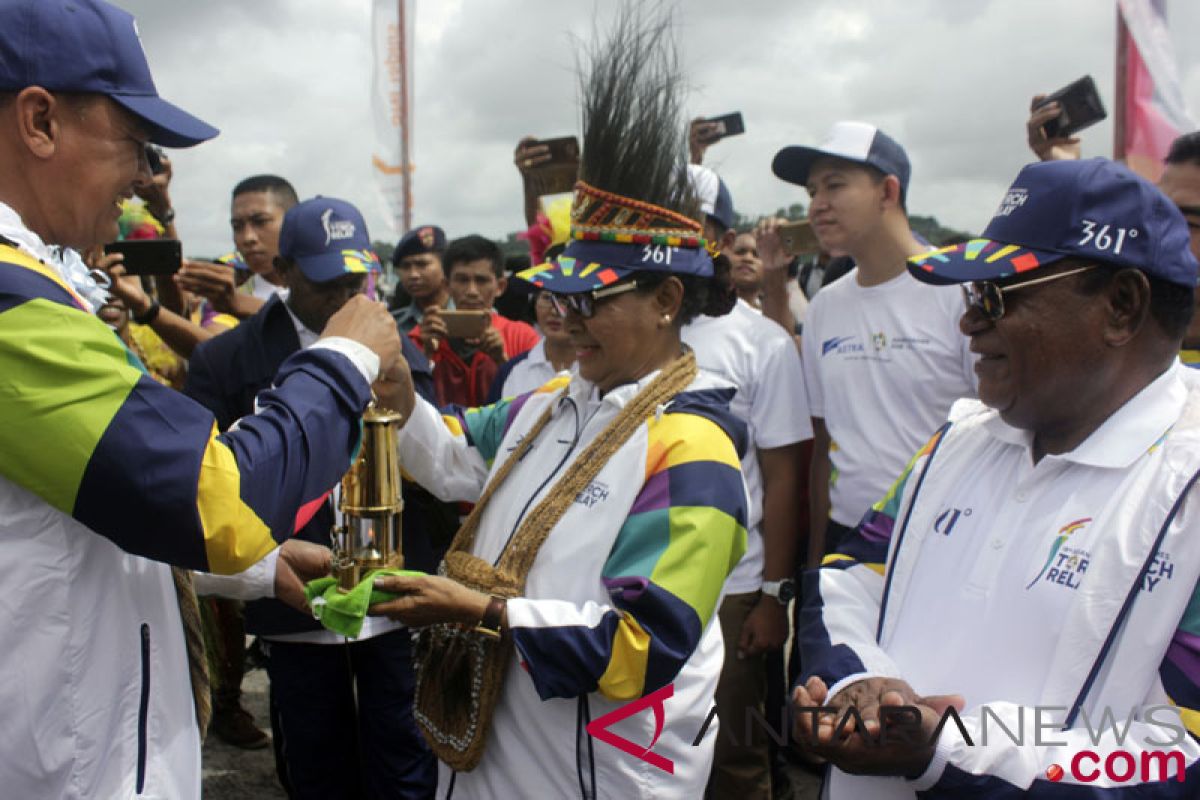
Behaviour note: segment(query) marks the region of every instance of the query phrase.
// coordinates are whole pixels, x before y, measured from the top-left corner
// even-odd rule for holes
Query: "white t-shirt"
[[[929,286],[904,273],[882,284],[864,288],[857,282],[857,268],[820,291],[809,305],[802,342],[802,361],[812,417],[823,418],[831,439],[831,518],[842,525],[855,526],[866,511],[884,495],[920,447],[944,422],[955,399],[976,396],[975,360],[957,324],[965,309],[959,286]]]
[[[757,448],[770,449],[794,444],[812,438],[811,423],[800,360],[792,338],[776,323],[767,318],[740,299],[731,313],[722,317],[701,316],[682,329],[682,338],[694,351],[700,368],[734,384],[739,389],[731,402],[731,412],[748,424],[750,446],[741,463],[750,502],[748,511],[746,552],[726,581],[725,590],[732,595],[758,591],[762,583],[763,553],[761,527],[763,491]]]

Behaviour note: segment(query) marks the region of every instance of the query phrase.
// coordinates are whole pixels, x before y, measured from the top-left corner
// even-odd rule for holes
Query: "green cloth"
[[[360,583],[347,593],[339,591],[336,577],[330,576],[315,579],[306,585],[305,593],[314,616],[327,629],[350,638],[358,638],[367,610],[370,605],[388,601],[397,598],[395,594],[374,589],[373,585],[375,578],[385,576],[418,576],[426,574],[418,571],[395,569],[378,569],[370,572]]]

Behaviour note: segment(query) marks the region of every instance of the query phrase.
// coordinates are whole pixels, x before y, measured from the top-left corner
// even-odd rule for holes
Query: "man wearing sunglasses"
[[[805,673],[793,696],[796,706],[856,707],[870,732],[888,728],[890,706],[912,706],[912,729],[872,747],[857,735],[834,735],[835,716],[796,715],[795,741],[832,762],[829,798],[995,797],[1122,796],[1137,783],[1156,781],[1154,797],[1194,797],[1200,778],[1197,709],[1200,704],[1200,535],[1200,381],[1175,358],[1191,315],[1198,269],[1183,215],[1162,192],[1113,161],[1095,160],[1037,163],[1022,169],[981,239],[910,258],[910,273],[928,284],[961,284],[967,301],[960,326],[978,356],[979,401],[962,400],[886,496],[805,585],[800,636]],[[1145,768],[1125,772],[1125,755]]]

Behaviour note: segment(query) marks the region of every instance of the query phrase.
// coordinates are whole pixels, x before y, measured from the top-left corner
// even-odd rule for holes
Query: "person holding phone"
[[[494,310],[494,302],[504,291],[508,281],[504,275],[502,253],[495,243],[479,235],[469,235],[450,242],[443,257],[449,288],[451,306],[448,312],[479,312],[459,316],[452,329],[440,308],[427,308],[423,321],[409,333],[410,338],[422,347],[426,355],[435,366],[434,377],[439,405],[453,404],[472,407],[484,404],[499,367],[513,357],[524,353],[538,343],[540,337],[529,325],[503,317]]]

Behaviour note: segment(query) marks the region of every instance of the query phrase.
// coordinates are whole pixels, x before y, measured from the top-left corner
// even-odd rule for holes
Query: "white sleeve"
[[[799,355],[790,337],[772,337],[763,345],[762,360],[759,364],[757,386],[751,403],[750,416],[756,437],[756,446],[761,449],[781,447],[811,439],[813,435],[804,374]]]
[[[397,441],[402,469],[419,484],[439,499],[447,502],[458,501],[473,502],[479,499],[490,471],[490,463],[467,435],[466,422],[460,417],[444,418],[433,405],[418,396],[411,417],[401,430]],[[490,416],[501,404],[477,410],[481,414]],[[495,438],[495,445],[499,445],[499,436],[488,436],[489,440]]]
[[[380,360],[377,354],[368,347],[357,341],[345,337],[332,336],[319,339],[309,349],[329,349],[342,354],[350,360],[368,383],[373,383],[379,375],[380,367]]]
[[[231,575],[219,575],[203,572],[193,572],[193,581],[196,593],[201,596],[214,595],[239,600],[251,600],[274,597],[275,575],[280,548],[276,547],[260,560],[242,572]]]

